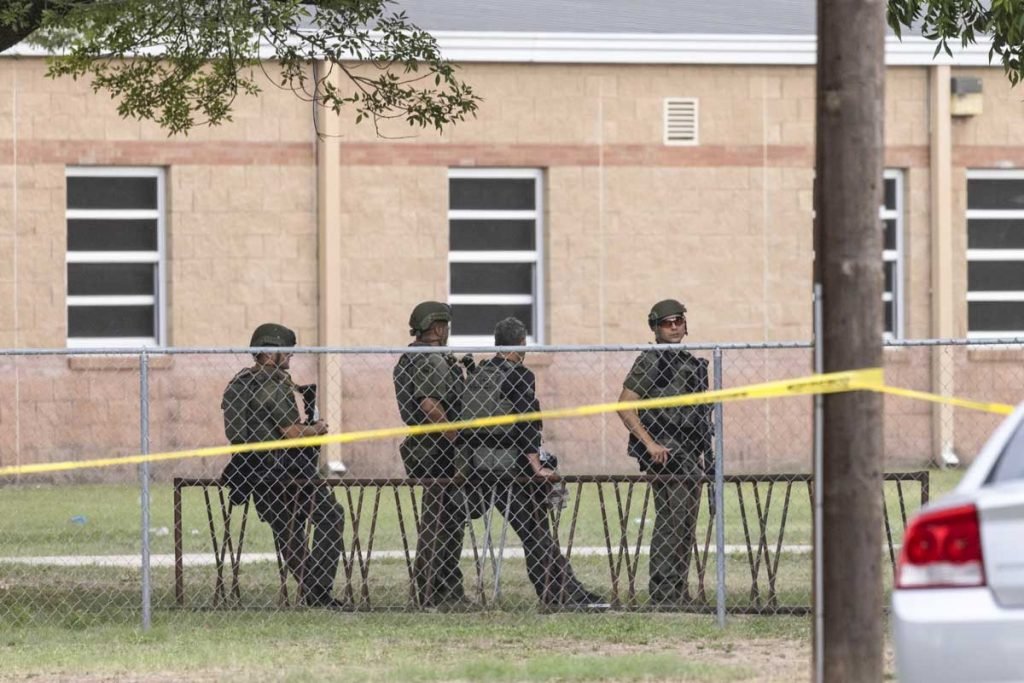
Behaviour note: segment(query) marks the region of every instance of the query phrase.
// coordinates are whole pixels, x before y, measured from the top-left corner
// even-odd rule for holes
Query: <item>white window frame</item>
[[[969,268],[971,262],[992,261],[1019,261],[1024,268],[1024,249],[973,249],[967,248],[966,259]],[[969,283],[966,295],[966,302],[1024,302],[1024,291],[969,291]],[[1004,179],[1024,181],[1024,170],[996,169],[967,169],[966,180],[999,180]],[[1024,209],[1012,210],[972,209],[967,208],[965,218],[965,230],[970,219],[1024,219]],[[994,339],[1024,336],[1024,330],[973,331],[967,330],[967,339]],[[969,324],[969,310],[966,324]],[[969,205],[969,197],[964,204]]]
[[[879,214],[880,220],[895,220],[895,249],[883,249],[883,264],[895,263],[892,293],[883,292],[883,302],[892,302],[893,316],[893,331],[884,333],[885,340],[902,339],[904,335],[904,298],[903,293],[904,271],[904,185],[904,173],[902,169],[886,169],[883,176],[884,180],[895,180],[895,208],[889,210],[883,202]]]
[[[69,328],[70,306],[127,306],[150,305],[154,307],[156,337],[66,337],[67,349],[163,347],[166,343],[166,178],[165,169],[157,167],[119,166],[113,167],[70,166],[65,169],[65,178],[86,177],[115,178],[124,177],[157,178],[157,207],[153,210],[105,210],[66,209],[65,230],[67,235],[67,221],[75,219],[157,220],[157,251],[66,251],[65,263],[150,263],[156,265],[156,295],[108,295],[68,296],[65,268],[65,304],[66,324]]]
[[[543,239],[544,193],[544,170],[536,168],[449,168],[448,179],[472,178],[531,179],[535,180],[535,209],[518,211],[500,210],[448,210],[448,229],[450,234],[450,221],[459,219],[512,220],[533,220],[535,227],[535,249],[531,251],[488,251],[448,250],[448,266],[446,270],[448,303],[453,305],[476,304],[532,304],[534,318],[530,326],[535,333],[527,337],[527,344],[541,344],[545,341],[544,320],[544,260]],[[451,263],[525,263],[534,264],[533,295],[451,294]],[[493,335],[451,335],[448,345],[457,347],[494,345]]]

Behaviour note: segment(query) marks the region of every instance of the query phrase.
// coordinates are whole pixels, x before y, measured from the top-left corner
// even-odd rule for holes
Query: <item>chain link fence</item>
[[[0,618],[8,623],[49,622],[66,625],[143,620],[167,611],[321,609],[360,610],[665,611],[801,613],[810,609],[812,586],[811,480],[813,398],[804,396],[661,410],[603,414],[450,433],[116,467],[76,469],[0,480]],[[181,450],[273,439],[525,412],[746,385],[811,374],[813,352],[808,344],[674,346],[530,347],[524,358],[481,348],[452,355],[436,348],[333,350],[294,349],[293,355],[202,349],[136,353],[0,352],[0,467]],[[1000,419],[993,415],[885,396],[886,546],[879,551],[891,567],[907,519],[934,492],[927,465],[971,458]],[[1024,344],[1013,342],[927,342],[894,343],[886,348],[886,380],[893,386],[1015,404],[1024,388]]]

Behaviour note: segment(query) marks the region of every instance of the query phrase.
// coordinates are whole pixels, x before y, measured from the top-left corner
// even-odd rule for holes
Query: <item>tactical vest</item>
[[[269,480],[294,477],[308,479],[316,477],[319,472],[319,447],[266,451],[241,451],[234,453],[222,474],[222,478],[229,487],[232,501],[236,504],[242,504],[258,481],[265,483]],[[221,405],[223,416],[225,435],[231,444],[251,443],[258,439],[259,416],[253,413],[254,397],[268,379],[264,374],[253,368],[245,368],[234,376],[225,389]]]
[[[521,464],[519,450],[513,446],[515,425],[501,425],[463,431],[463,443],[459,448],[460,473],[467,475],[471,472],[499,474],[506,473],[518,473]],[[460,419],[464,420],[513,414],[514,406],[503,390],[509,369],[506,363],[488,362],[480,365],[470,377],[463,393]]]
[[[447,477],[456,473],[450,443],[438,433],[418,436],[408,436],[400,445],[399,452],[408,477]],[[400,416],[406,425],[417,425],[427,423],[413,384],[416,363],[430,362],[426,355],[408,353],[401,356],[394,369],[393,378]],[[459,415],[464,384],[462,371],[453,354],[443,354],[448,370],[446,385],[437,388],[447,418],[454,419]]]
[[[426,362],[426,355],[407,353],[400,356],[393,373],[393,380],[400,416],[403,422],[408,425],[424,424],[426,420],[413,386],[414,364],[418,362]],[[461,397],[464,385],[461,370],[452,354],[442,354],[449,370],[447,385],[439,388],[440,398],[448,416],[456,416],[461,409]]]
[[[659,443],[676,443],[688,446],[694,450],[705,448],[710,438],[709,405],[649,409],[638,411],[641,422],[652,438]],[[708,387],[707,361],[693,356],[687,352],[666,351],[653,352],[655,360],[649,370],[650,391],[643,398],[659,398],[706,391]]]

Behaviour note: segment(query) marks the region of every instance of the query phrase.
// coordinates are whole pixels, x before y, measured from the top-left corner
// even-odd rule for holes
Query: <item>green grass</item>
[[[138,553],[141,543],[139,493],[136,486],[100,485],[4,486],[0,495],[0,556],[103,555]],[[585,485],[582,490],[580,514],[574,541],[575,546],[605,546],[605,521],[615,547],[618,541],[618,507],[613,486],[603,485],[605,515],[595,485]],[[166,554],[173,553],[173,515],[171,486],[155,483],[151,490],[151,553]],[[207,552],[210,548],[209,523],[202,494],[196,489],[187,489],[183,495],[184,552]],[[797,483],[792,487],[784,540],[788,544],[809,544],[811,540],[811,510],[806,486]],[[390,488],[381,495],[374,547],[380,550],[401,550],[397,508]],[[746,541],[736,486],[728,486],[725,493],[726,544],[740,545]],[[246,548],[254,552],[272,552],[272,542],[267,525],[255,523],[247,531]],[[772,541],[781,522],[786,485],[775,484],[767,523]],[[934,498],[951,489],[960,478],[962,471],[932,471],[930,492]],[[633,491],[628,517],[629,533],[634,540],[644,503],[645,485],[636,485]],[[756,536],[758,523],[752,485],[743,485],[743,500],[749,533]],[[889,516],[894,532],[902,528],[895,484],[885,485]],[[365,539],[372,515],[373,495],[369,490],[364,496],[360,526],[361,536]],[[908,515],[918,508],[918,487],[912,483],[903,485]],[[401,504],[407,530],[411,529],[412,513],[408,491],[402,491]],[[562,540],[566,540],[575,499],[563,513]],[[216,494],[210,493],[216,527],[220,529],[220,509]],[[654,503],[648,503],[645,539],[649,539]],[[706,528],[708,510],[704,506],[699,524],[702,535]],[[618,485],[621,503],[625,506],[629,486]],[[760,485],[761,505],[765,505],[767,486]],[[353,514],[348,514],[347,533],[352,534]],[[353,508],[358,508],[358,491],[353,491]],[[337,490],[340,501],[348,507],[342,490]],[[84,524],[71,521],[77,515],[85,518]],[[517,544],[513,534],[509,542]],[[575,498],[576,486],[570,490]]]
[[[458,614],[408,612],[408,572],[402,559],[373,558],[369,591],[372,611],[336,614],[279,605],[274,562],[243,565],[240,606],[213,605],[214,567],[187,567],[185,606],[176,603],[172,568],[153,569],[153,630],[140,632],[139,570],[131,568],[32,566],[0,562],[0,678],[130,677],[145,680],[200,680],[501,681],[729,681],[804,678],[810,622],[804,617],[731,617],[724,631],[706,614],[655,614],[633,610],[624,567],[618,582],[619,610],[601,615],[540,614],[522,560],[504,560],[501,603]],[[84,555],[135,554],[139,546],[139,495],[133,487],[93,486],[5,487],[0,495],[0,555]],[[596,486],[584,487],[575,546],[605,546],[604,518],[617,548],[616,505],[612,486],[604,486],[607,517],[602,517]],[[779,559],[775,604],[783,607],[810,605],[811,555],[784,551]],[[751,596],[750,568],[745,554],[728,556],[726,601],[733,606],[766,605],[768,586],[763,560],[759,569],[760,603]],[[210,553],[208,523],[201,495],[193,491],[185,497],[185,552]],[[805,487],[798,486],[792,490],[783,545],[810,543],[810,508]],[[587,585],[611,596],[611,579],[606,556],[573,556],[573,567]],[[381,501],[374,549],[401,549],[394,499],[389,490]],[[172,527],[171,488],[159,484],[153,487],[152,528]],[[743,545],[744,535],[736,489],[730,486],[726,498],[727,543]],[[271,551],[267,526],[252,520],[246,543],[248,551]],[[773,555],[786,489],[776,485],[768,525]],[[933,498],[953,488],[961,472],[932,472],[931,491]],[[885,488],[890,520],[898,542],[902,525],[894,485]],[[645,489],[637,486],[627,520],[633,546]],[[647,557],[641,557],[634,585],[638,604],[645,602]],[[743,491],[751,534],[756,532],[753,491],[748,485]],[[153,553],[172,553],[173,536],[153,535]],[[705,576],[706,598],[714,602],[714,549]],[[367,493],[360,526],[364,544],[373,500]],[[908,515],[917,509],[917,487],[905,488]],[[462,564],[472,594],[475,575],[471,561]],[[560,529],[564,542],[574,500]],[[74,514],[88,517],[84,526],[68,521]],[[407,495],[401,500],[407,520],[411,519]],[[339,592],[344,593],[344,572],[339,572]],[[699,527],[702,543],[707,512]],[[358,571],[352,589],[359,594]]]
[[[57,627],[11,628],[0,625],[0,649],[4,676],[45,678],[72,675],[205,678],[221,680],[273,680],[426,681],[461,680],[530,681],[661,680],[728,681],[749,679],[757,675],[756,662],[745,661],[741,648],[751,640],[769,640],[778,648],[799,648],[809,635],[806,620],[791,618],[745,618],[733,620],[727,630],[718,630],[708,618],[689,615],[553,615],[528,617],[507,614],[435,615],[333,614],[305,611],[269,615],[256,613],[172,614],[160,619],[152,631],[144,634],[129,626],[107,625],[85,629]]]

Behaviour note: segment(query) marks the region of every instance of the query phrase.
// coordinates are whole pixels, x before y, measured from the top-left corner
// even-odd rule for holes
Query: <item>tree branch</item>
[[[13,7],[7,10],[12,13],[9,18],[5,15],[0,17],[0,53],[22,42],[40,28],[42,23],[44,10],[47,9],[59,16],[64,14],[77,6],[93,4],[96,0],[62,0],[58,1],[50,0],[21,0],[24,10]]]

